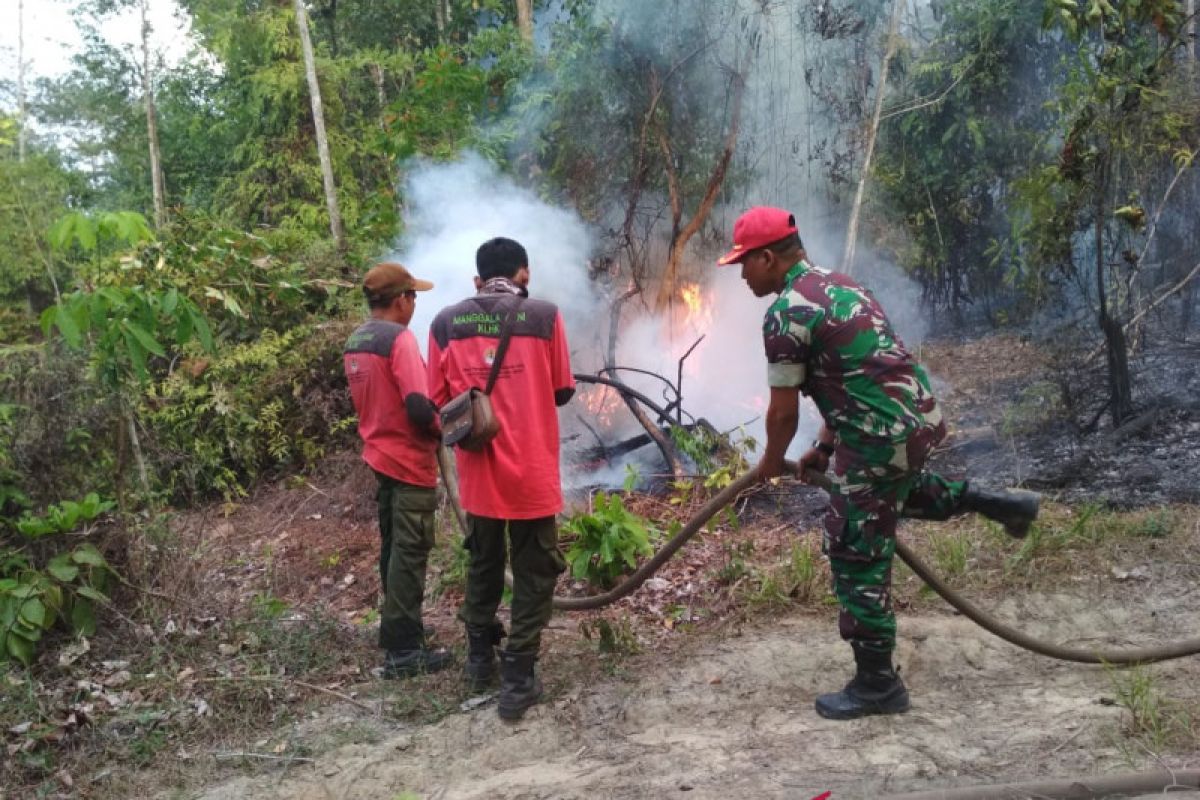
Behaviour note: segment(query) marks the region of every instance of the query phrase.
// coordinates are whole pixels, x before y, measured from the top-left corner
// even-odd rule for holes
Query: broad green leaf
[[[38,642],[42,637],[42,629],[31,625],[23,620],[18,619],[16,623],[10,628],[10,632],[29,642],[34,643]]]
[[[147,331],[136,323],[128,320],[124,324],[127,329],[134,335],[146,350],[158,356],[162,357],[166,357],[166,351],[158,341]]]
[[[108,597],[93,587],[84,585],[77,588],[76,593],[81,596],[95,602],[106,603],[110,600]]]
[[[47,233],[47,239],[52,249],[59,251],[65,250],[69,246],[78,213],[74,212],[62,217],[52,224]]]
[[[90,601],[83,598],[77,598],[71,612],[71,623],[74,630],[86,636],[94,635],[96,629],[96,623],[94,609]]]
[[[73,581],[79,575],[79,568],[74,564],[70,563],[70,555],[65,553],[57,556],[50,561],[47,566],[47,572],[59,581],[66,583]]]
[[[98,551],[94,545],[89,544],[79,545],[71,554],[71,557],[74,562],[91,566],[103,567],[107,565],[103,555]]]
[[[33,660],[34,650],[33,644],[15,635],[11,630],[5,638],[5,649],[8,655],[17,660],[26,666],[29,666]]]
[[[197,310],[189,309],[189,315],[192,321],[195,331],[196,336],[204,350],[211,353],[214,349],[214,342],[211,330],[207,320],[202,313]]]
[[[125,304],[126,300],[125,295],[117,288],[109,286],[105,286],[96,290],[95,294],[107,300],[114,306],[121,306]]]
[[[187,311],[177,316],[175,335],[175,340],[177,345],[182,346],[186,344],[192,337],[193,328],[192,315]]]
[[[47,612],[46,607],[39,598],[34,597],[27,600],[22,603],[19,609],[19,614],[20,618],[30,625],[42,629],[46,628]]]
[[[56,325],[69,345],[76,348],[80,346],[82,342],[82,335],[79,327],[74,317],[62,304],[55,306],[56,310],[54,320]]]
[[[95,251],[97,240],[97,231],[98,227],[96,221],[84,215],[80,214],[76,216],[76,220],[73,230],[81,248],[86,252],[90,253]]]
[[[49,338],[51,329],[54,326],[59,307],[58,305],[47,307],[40,315],[39,320],[41,330],[44,337]]]
[[[146,353],[144,348],[131,331],[127,327],[122,327],[122,334],[126,342],[126,346],[135,375],[143,384],[147,379],[149,374],[146,364]]]

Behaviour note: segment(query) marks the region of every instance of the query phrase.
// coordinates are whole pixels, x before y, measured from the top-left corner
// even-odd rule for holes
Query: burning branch
[[[647,416],[641,405],[653,410],[659,415],[659,419],[665,419],[669,422],[667,412],[643,394],[615,379],[585,374],[575,374],[575,379],[579,382],[605,385],[615,388],[622,397],[630,411],[646,431],[648,436],[657,444],[672,474],[681,479],[684,474],[681,461],[674,445],[663,433],[661,429]]]
[[[683,364],[704,338],[702,334],[679,359],[677,382],[673,384],[668,378],[651,371],[632,367],[606,366],[596,375],[577,373],[574,378],[579,382],[604,386],[616,390],[630,411],[646,431],[645,437],[633,437],[610,448],[606,446],[591,426],[581,420],[599,443],[599,456],[607,460],[610,455],[620,455],[634,450],[651,441],[658,446],[671,473],[677,479],[681,479],[685,474],[680,456],[674,442],[664,433],[676,426],[687,428],[696,426],[683,426],[682,390]],[[634,372],[656,378],[666,386],[665,395],[668,403],[664,408],[641,392],[613,377],[619,371]],[[658,420],[653,420],[646,414],[646,408],[654,413]]]
[[[742,62],[734,71],[732,77],[732,104],[730,126],[721,152],[718,157],[697,210],[685,226],[681,228],[682,218],[682,208],[677,197],[677,177],[668,144],[663,139],[659,145],[665,148],[665,167],[672,198],[672,239],[670,245],[668,261],[659,290],[656,303],[657,309],[664,310],[674,296],[679,269],[685,247],[690,239],[698,232],[710,213],[722,186],[738,139],[741,118],[742,104],[750,62],[755,52],[755,47],[751,44],[746,47]]]

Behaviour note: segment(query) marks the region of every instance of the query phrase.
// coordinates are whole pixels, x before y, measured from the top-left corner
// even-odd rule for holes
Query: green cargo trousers
[[[513,580],[511,627],[506,650],[518,653],[537,653],[540,647],[541,633],[551,616],[553,593],[558,576],[566,569],[566,562],[557,545],[558,532],[554,516],[523,520],[508,520],[468,515],[469,531],[464,543],[470,557],[466,594],[458,616],[466,625],[484,627],[492,623],[503,594],[507,550],[511,553]]]
[[[405,651],[420,648],[424,635],[422,611],[428,556],[434,544],[436,497],[435,489],[408,484],[376,472],[379,485],[377,499],[381,541],[379,563],[381,587],[383,594],[379,634],[379,647],[391,651]]]
[[[896,546],[896,527],[899,517],[945,520],[958,513],[965,483],[948,479],[923,469],[931,447],[943,437],[942,426],[924,430],[899,446],[889,443],[853,444],[839,443],[834,455],[829,507],[825,516],[823,548],[830,561],[834,592],[840,604],[839,628],[842,638],[856,648],[891,654],[895,647],[896,626],[891,593],[892,564]]]

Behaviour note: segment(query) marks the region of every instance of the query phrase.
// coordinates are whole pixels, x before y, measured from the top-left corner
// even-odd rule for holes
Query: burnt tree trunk
[[[730,124],[722,150],[717,159],[698,207],[686,225],[682,225],[682,199],[677,197],[677,177],[670,154],[670,145],[664,138],[660,138],[660,147],[664,152],[666,172],[672,200],[672,239],[670,243],[668,260],[656,300],[656,308],[662,312],[675,297],[679,268],[686,245],[708,218],[723,184],[738,139],[747,74],[754,51],[753,41],[746,43],[747,48],[742,62],[732,76],[732,96]]]
[[[1098,321],[1106,342],[1108,382],[1110,398],[1109,407],[1114,427],[1118,427],[1133,414],[1131,383],[1128,362],[1128,348],[1124,329],[1118,316],[1114,315],[1108,301],[1106,287],[1106,268],[1104,256],[1104,240],[1107,175],[1107,166],[1103,165],[1098,170],[1095,225],[1096,273],[1099,311]]]

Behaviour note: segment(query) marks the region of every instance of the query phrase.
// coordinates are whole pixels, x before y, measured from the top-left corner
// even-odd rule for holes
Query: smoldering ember
[[[2,11],[0,112],[0,558],[0,797],[83,798],[720,798],[1102,798],[1200,796],[1200,600],[1193,588],[1200,570],[1200,79],[1196,0],[887,0],[668,0],[84,1],[73,4],[15,1]]]

